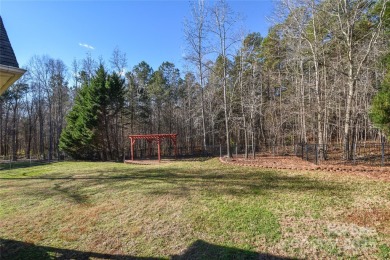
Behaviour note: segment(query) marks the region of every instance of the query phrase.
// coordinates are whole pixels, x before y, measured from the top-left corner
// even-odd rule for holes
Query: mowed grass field
[[[302,258],[345,258],[390,259],[390,183],[363,177],[342,174],[298,171],[279,171],[220,164],[217,158],[193,161],[181,161],[151,165],[134,165],[119,163],[81,162],[62,162],[35,166],[13,165],[14,169],[8,169],[9,165],[0,165],[0,207],[0,259],[140,259],[144,258],[161,259],[233,259]]]

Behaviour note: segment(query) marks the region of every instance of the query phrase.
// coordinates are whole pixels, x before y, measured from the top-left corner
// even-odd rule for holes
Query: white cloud
[[[79,43],[79,46],[84,47],[88,49],[94,50],[95,48],[93,46],[83,43]]]

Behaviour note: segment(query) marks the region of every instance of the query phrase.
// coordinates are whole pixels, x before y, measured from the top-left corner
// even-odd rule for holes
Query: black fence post
[[[385,157],[385,153],[384,148],[385,150],[385,145],[382,137],[381,148],[381,153],[382,157],[381,164],[382,168],[384,165]]]
[[[315,143],[315,164],[318,165],[318,148],[317,150],[318,146],[317,143],[316,145]]]
[[[308,144],[305,144],[306,156],[306,160],[309,161],[308,147]]]
[[[322,147],[323,151],[322,149],[323,155],[323,159],[325,160],[329,159],[327,157],[327,150],[328,148],[326,144],[323,144],[323,149]]]
[[[304,145],[302,142],[301,146],[302,154],[302,161],[304,158]]]

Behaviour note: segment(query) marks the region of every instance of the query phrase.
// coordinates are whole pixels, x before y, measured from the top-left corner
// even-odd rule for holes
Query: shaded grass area
[[[388,248],[390,219],[386,218],[390,203],[390,184],[365,179],[337,176],[327,173],[285,172],[221,165],[217,160],[213,160],[176,162],[159,165],[129,165],[113,163],[67,162],[9,169],[0,171],[0,225],[3,256],[41,253],[50,257],[69,256],[73,254],[81,259],[89,257],[114,259],[165,258],[220,259],[250,259],[281,257],[366,257],[387,258]],[[374,223],[351,218],[350,212],[379,209],[382,214]]]
[[[22,160],[24,161],[4,161],[0,162],[0,170],[13,170],[17,169],[26,168],[32,167],[45,165],[57,163],[57,161],[52,161],[52,162],[36,160],[32,161],[26,160]]]
[[[110,254],[90,252],[86,252],[74,250],[56,248],[31,244],[18,241],[0,239],[0,256],[4,259],[38,259],[42,260],[49,259],[100,259],[128,259],[137,260],[141,259],[160,260],[166,259],[167,258],[140,257],[128,255]],[[269,254],[260,253],[229,247],[214,245],[201,240],[197,240],[192,244],[180,255],[174,255],[169,258],[177,260],[186,259],[264,259],[287,260],[292,258],[279,257]]]

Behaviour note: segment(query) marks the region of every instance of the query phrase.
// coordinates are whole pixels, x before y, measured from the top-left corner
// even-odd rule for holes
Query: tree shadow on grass
[[[35,245],[30,243],[6,239],[0,239],[0,259],[16,260],[17,259],[39,259],[43,260],[50,259],[66,259],[85,260],[93,258],[94,259],[124,259],[122,260],[133,259],[137,260],[140,259],[163,259],[165,258],[147,257],[140,257],[129,255],[110,254],[82,251]],[[284,260],[291,259],[264,253],[259,253],[247,250],[211,244],[201,240],[198,240],[193,243],[180,255],[174,255],[167,259],[177,260],[188,259],[249,259],[263,259]]]
[[[58,163],[58,161],[31,161],[33,162],[27,161],[12,161],[11,163],[7,162],[1,162],[0,165],[0,170],[15,170],[24,168],[28,168],[33,167],[47,165],[51,164]]]
[[[167,194],[182,196],[186,196],[193,190],[201,190],[223,195],[224,194],[237,196],[256,195],[262,195],[269,194],[273,192],[293,192],[297,193],[310,192],[320,195],[332,194],[333,195],[339,195],[348,193],[350,189],[341,183],[326,181],[304,176],[296,175],[289,175],[282,172],[267,170],[261,170],[257,172],[251,172],[247,173],[243,171],[242,173],[226,172],[217,173],[212,171],[204,171],[204,169],[183,171],[182,169],[166,168],[161,169],[140,169],[134,176],[132,182],[127,184],[130,189],[135,183],[142,186],[150,186],[150,193],[158,195]],[[153,184],[159,183],[170,184],[164,188],[159,187],[153,188]],[[115,183],[117,183],[114,179],[110,179],[106,182],[112,184],[111,187],[115,187]],[[126,187],[126,181],[121,185],[122,189]],[[116,178],[120,179],[122,177],[118,176]]]
[[[202,240],[197,240],[189,246],[187,250],[183,254],[179,255],[175,255],[170,258],[173,260],[181,260],[190,259],[194,260],[209,259],[243,259],[247,260],[254,259],[262,259],[283,260],[287,260],[292,258],[286,258],[265,253],[259,253],[247,250],[239,249],[238,248],[216,245],[206,242]]]
[[[60,185],[62,184],[56,183],[54,186],[53,190],[54,190],[67,197],[78,204],[87,204],[88,202],[88,196],[85,194],[78,193],[76,189],[69,187],[64,187]]]
[[[141,166],[118,168],[110,168],[105,171],[91,172],[85,171],[64,176],[52,174],[43,176],[27,177],[0,178],[8,181],[5,185],[13,185],[20,188],[31,180],[48,181],[48,189],[36,188],[29,186],[32,195],[38,195],[43,197],[50,197],[56,194],[62,194],[77,203],[87,203],[90,196],[94,194],[94,187],[99,185],[98,192],[109,192],[127,190],[138,191],[153,195],[170,195],[182,197],[190,195],[195,191],[206,192],[211,195],[231,195],[235,196],[260,195],[267,195],[271,196],[276,192],[287,192],[300,193],[307,192],[321,196],[341,196],[346,195],[351,191],[350,187],[337,182],[327,181],[301,175],[291,175],[283,172],[271,170],[257,170],[245,168],[229,167],[214,165],[203,167],[201,163],[196,167],[183,167],[174,164],[167,167],[147,167]],[[9,181],[21,181],[17,185]]]
[[[4,239],[0,239],[0,259],[2,260],[37,259],[41,260],[58,259],[64,260],[67,259],[82,260],[92,259],[161,259],[163,258],[143,257],[139,257],[128,255],[118,255],[83,251],[64,249],[52,247],[44,246],[40,246],[29,243],[19,241]]]

